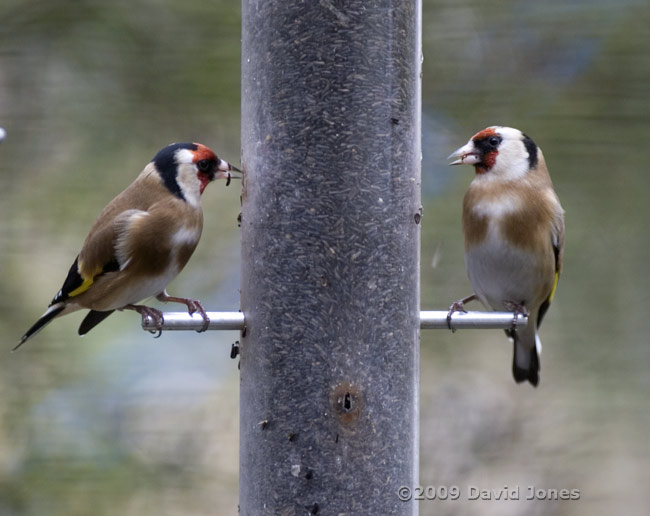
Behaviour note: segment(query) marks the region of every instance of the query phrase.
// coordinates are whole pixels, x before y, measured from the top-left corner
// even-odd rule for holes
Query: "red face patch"
[[[200,194],[202,195],[206,187],[210,182],[209,176],[206,174],[199,172],[198,177],[200,181]]]
[[[217,158],[215,154],[211,149],[204,145],[196,142],[197,148],[193,153],[194,154],[193,161],[194,163],[198,163],[203,160],[207,160],[217,162]],[[214,173],[210,174],[204,172],[199,169],[198,176],[200,183],[200,192],[202,195],[206,187],[211,181],[214,177]]]
[[[472,138],[473,141],[481,140],[486,139],[493,136],[497,136],[497,134],[493,128],[487,128],[475,134]]]
[[[486,171],[492,169],[492,168],[496,163],[497,158],[498,154],[498,151],[494,150],[487,153],[483,156],[483,160],[482,164],[483,164],[486,170]]]
[[[476,174],[482,174],[488,172],[496,163],[498,154],[498,150],[484,146],[485,144],[492,137],[499,136],[493,128],[486,128],[473,136],[472,140],[481,153],[480,155],[481,161],[475,165]]]
[[[211,149],[204,145],[199,143],[194,144],[197,145],[197,149],[194,153],[194,157],[193,161],[196,163],[201,160],[205,159],[212,160],[216,160],[216,155]]]

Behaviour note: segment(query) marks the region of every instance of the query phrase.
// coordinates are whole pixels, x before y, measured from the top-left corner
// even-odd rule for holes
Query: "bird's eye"
[[[501,141],[502,140],[498,137],[494,136],[489,139],[489,144],[494,147],[497,147]]]
[[[198,169],[204,172],[210,171],[209,170],[211,165],[210,160],[206,159],[203,159],[197,162]]]

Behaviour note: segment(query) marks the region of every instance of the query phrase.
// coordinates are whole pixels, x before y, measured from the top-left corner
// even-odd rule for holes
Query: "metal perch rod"
[[[451,328],[455,330],[466,329],[505,329],[512,328],[513,322],[517,328],[526,326],[528,318],[521,314],[517,315],[516,321],[512,312],[493,312],[471,311],[469,312],[454,312],[451,317]],[[162,330],[200,330],[203,324],[203,318],[196,313],[191,315],[186,312],[167,312],[163,314],[164,320]],[[207,312],[210,322],[208,330],[241,330],[246,322],[243,312]],[[447,321],[447,311],[420,311],[420,329],[449,329]],[[142,329],[152,331],[156,330],[155,323],[150,317],[146,316],[142,318]]]

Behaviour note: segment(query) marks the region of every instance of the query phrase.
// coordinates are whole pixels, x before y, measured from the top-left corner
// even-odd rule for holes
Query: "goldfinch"
[[[204,320],[203,332],[210,322],[199,301],[169,296],[165,289],[184,267],[198,244],[202,231],[203,219],[201,196],[208,183],[216,179],[226,178],[229,184],[232,171],[240,171],[217,157],[211,149],[199,143],[174,143],[160,150],[130,186],[111,201],[100,214],[92,226],[79,253],[71,267],[61,289],[52,300],[46,312],[22,337],[14,350],[41,330],[55,318],[82,309],[90,309],[79,328],[79,334],[84,335],[116,310],[128,309],[153,317],[159,328],[164,320],[159,310],[135,303],[153,296],[163,302],[178,302],[186,305],[190,313],[199,312]]]
[[[466,267],[474,294],[451,305],[450,312],[464,310],[463,303],[478,298],[487,308],[523,313],[529,317],[526,328],[517,331],[510,329],[505,332],[514,341],[513,374],[516,383],[527,381],[534,386],[538,386],[539,379],[541,344],[538,334],[538,328],[554,297],[562,265],[564,237],[564,213],[553,187],[541,149],[525,134],[514,128],[494,126],[483,130],[474,135],[467,144],[450,155],[451,165],[467,164],[475,167],[476,174],[464,197],[462,218]]]

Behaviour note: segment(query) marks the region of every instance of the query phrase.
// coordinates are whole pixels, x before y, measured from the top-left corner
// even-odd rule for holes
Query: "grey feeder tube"
[[[359,2],[262,0],[243,0],[242,59],[242,161],[245,175],[242,200],[242,276],[241,301],[246,323],[241,338],[240,514],[245,516],[323,514],[417,515],[417,501],[400,501],[399,487],[417,485],[418,447],[420,162],[420,1],[380,0]]]

